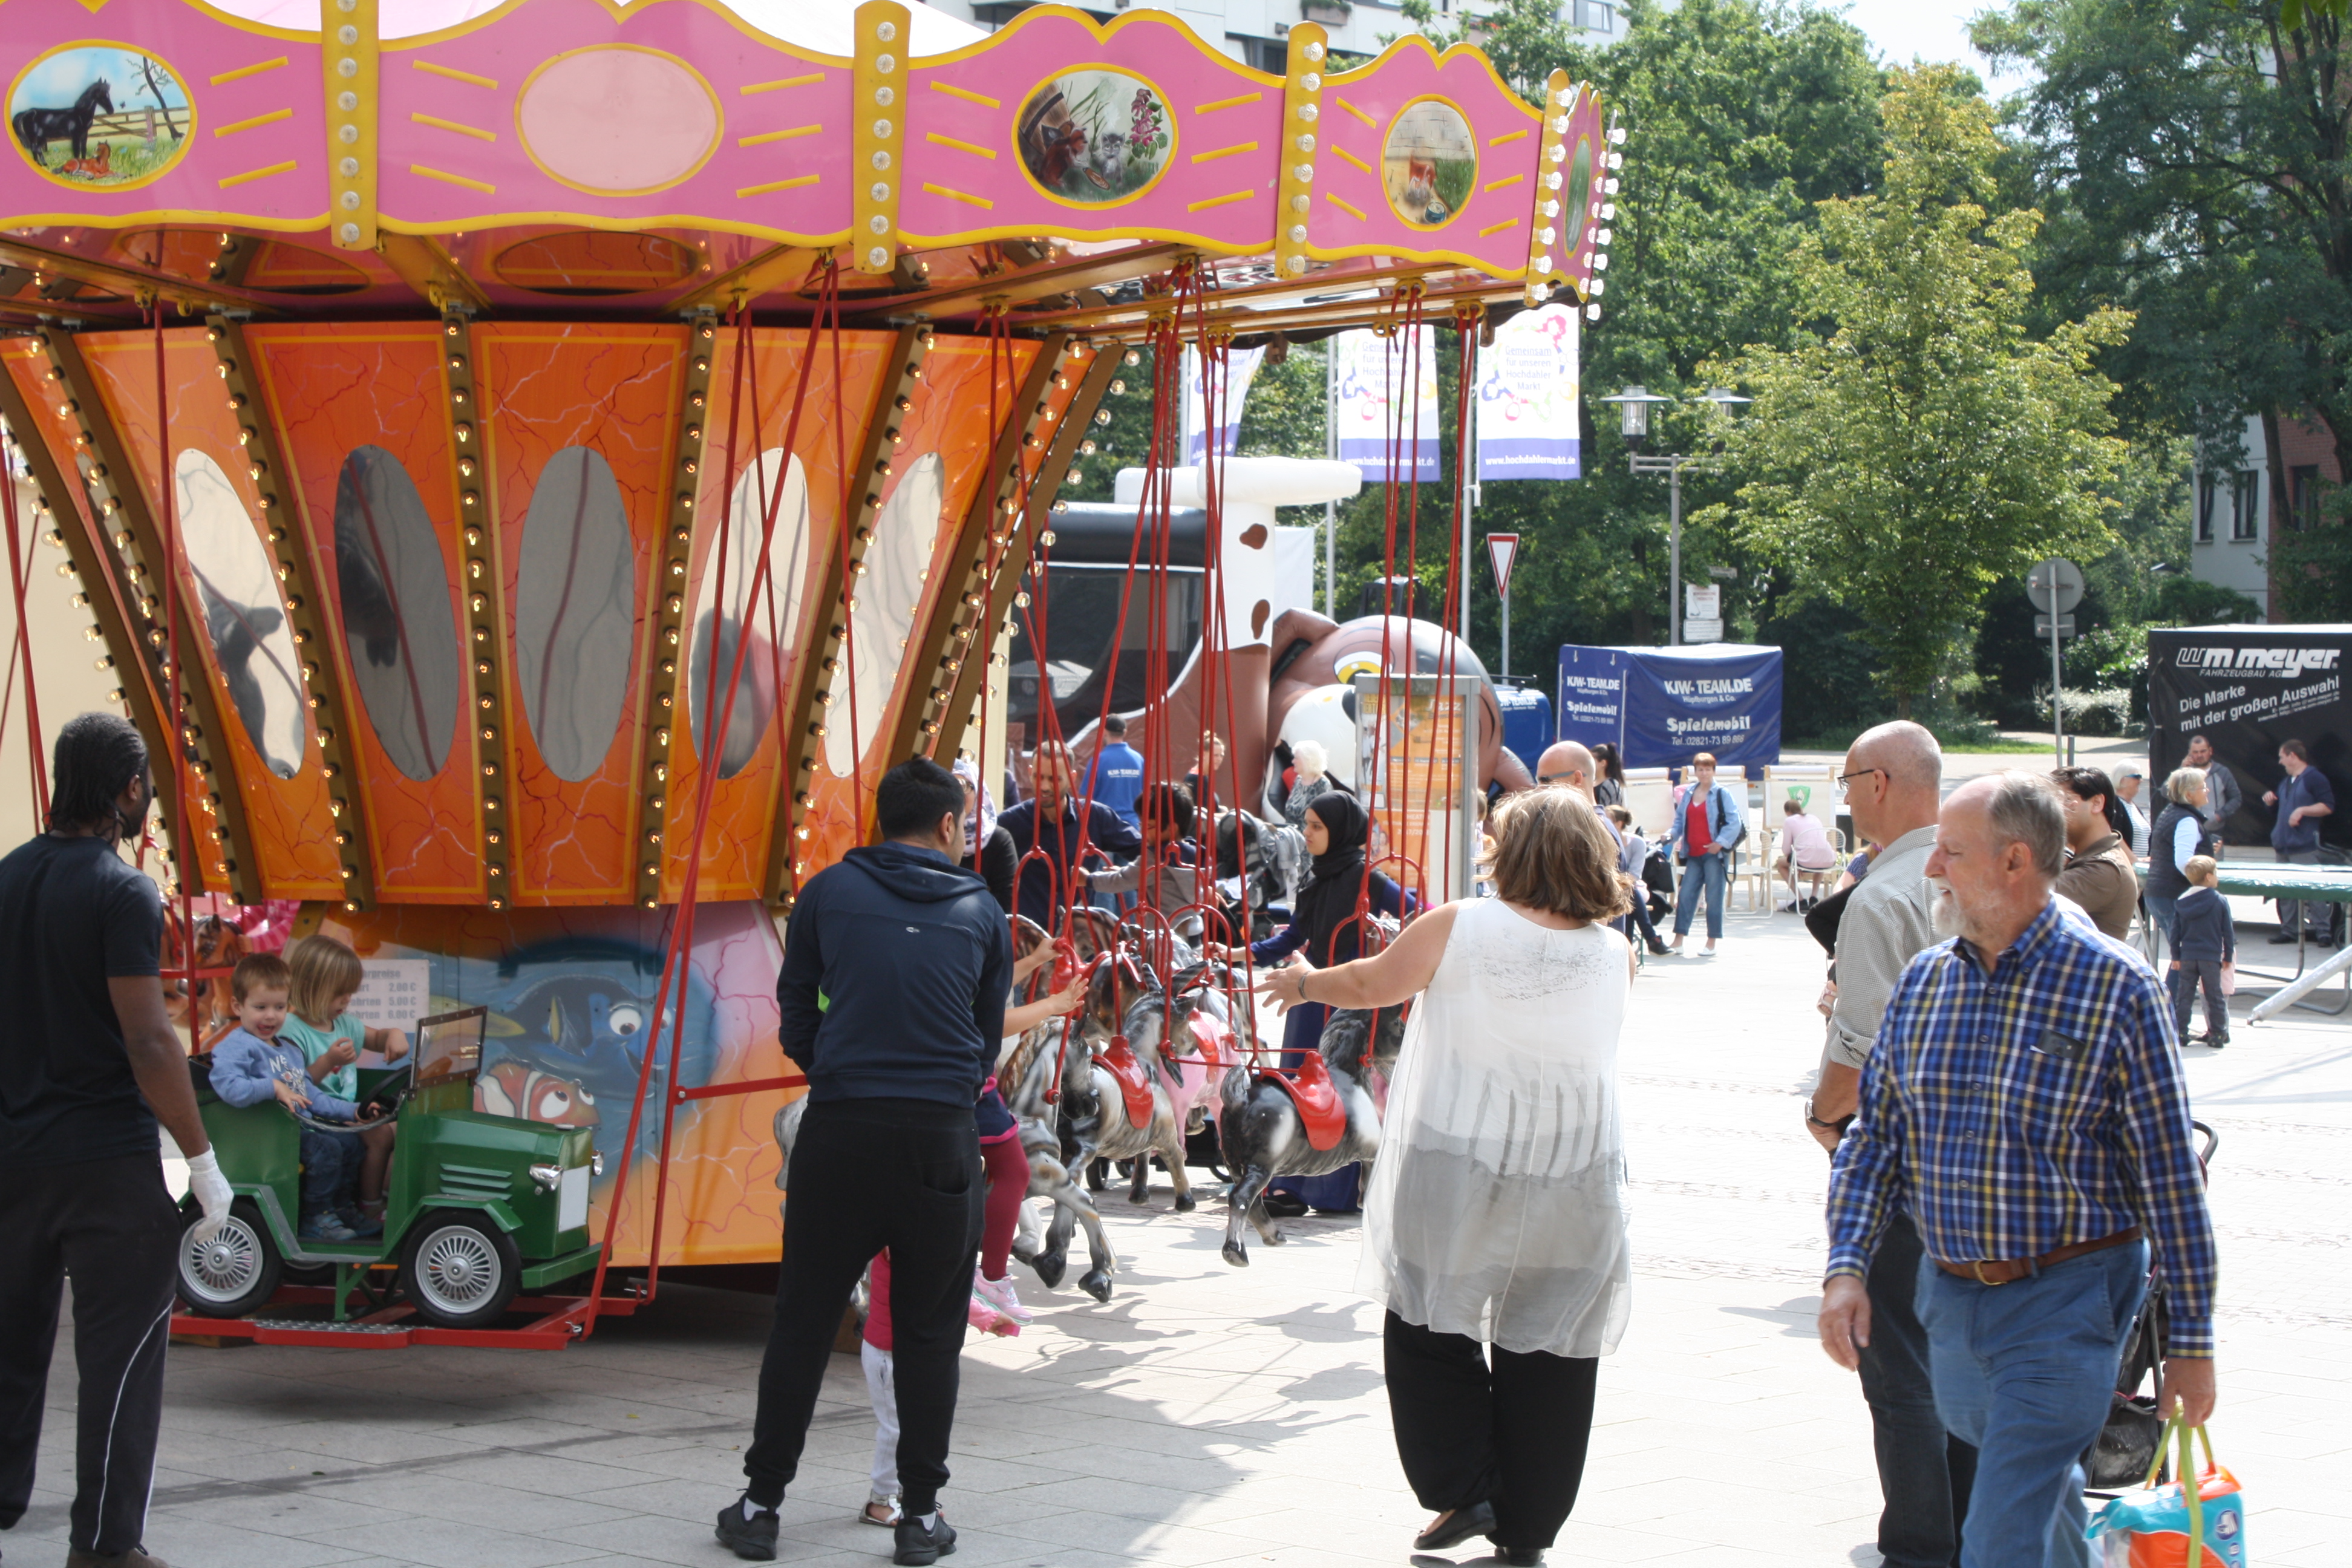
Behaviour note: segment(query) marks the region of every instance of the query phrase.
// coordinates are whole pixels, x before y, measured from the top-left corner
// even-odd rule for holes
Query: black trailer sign
[[[2345,675],[2352,661],[2352,626],[2233,625],[2149,632],[2150,794],[2141,803],[2151,817],[2161,808],[2162,780],[2184,763],[2189,739],[2201,733],[2234,775],[2242,791],[2242,806],[2224,826],[2228,843],[2267,843],[2274,815],[2260,798],[2284,775],[2276,760],[2281,742],[2299,738],[2342,799],[2352,787],[2352,702],[2346,698]],[[2322,831],[2326,841],[2352,844],[2352,811],[2327,818]]]

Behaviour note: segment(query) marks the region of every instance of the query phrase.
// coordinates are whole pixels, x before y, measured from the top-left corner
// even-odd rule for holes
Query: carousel
[[[1392,874],[1438,897],[1463,873],[1466,799],[1498,769],[1482,669],[1437,624],[1387,614],[1341,626],[1271,598],[1269,539],[1218,457],[1181,466],[1179,364],[1192,349],[1212,407],[1229,350],[1370,326],[1417,345],[1423,323],[1453,328],[1468,388],[1483,328],[1523,309],[1599,314],[1623,136],[1594,93],[1559,76],[1516,92],[1476,49],[1406,37],[1370,62],[1333,57],[1318,26],[1293,26],[1280,77],[1228,58],[1166,12],[1027,8],[990,34],[918,5],[696,0],[12,0],[0,51],[11,147],[0,159],[0,399],[15,628],[3,724],[30,757],[28,819],[46,806],[42,721],[110,702],[147,737],[160,799],[138,853],[166,889],[175,995],[200,1074],[235,953],[324,931],[358,951],[388,1021],[480,1013],[476,1047],[412,1070],[400,1111],[409,1207],[494,1289],[434,1297],[418,1232],[340,1251],[285,1228],[286,1140],[254,1124],[238,1253],[201,1260],[184,1329],[310,1342],[562,1344],[652,1298],[661,1267],[775,1260],[779,1134],[800,1080],[774,1047],[781,921],[801,883],[869,836],[875,780],[914,753],[1006,776],[1007,653],[1014,628],[1047,646],[1058,490],[1113,394],[1152,401],[1111,658],[1139,658],[1154,779],[1199,774],[1204,813],[1257,812],[1284,717],[1343,687]],[[1097,971],[1098,1005],[1015,1056],[1049,1131],[1078,1095],[1111,1106],[1094,1142],[1149,1163],[1162,1100],[1213,1104],[1222,1074],[1289,1098],[1327,1148],[1359,1145],[1354,1077],[1275,1068],[1250,1028],[1245,973],[1196,962],[1225,914],[1066,910],[1042,939]],[[1386,571],[1466,591],[1456,499],[1386,486]],[[1074,1167],[1040,1173],[1061,1238],[1094,1215]],[[1185,570],[1200,578],[1198,625],[1180,637],[1152,585]],[[1385,1027],[1360,1025],[1333,1061],[1370,1063]],[[1026,739],[1065,738],[1049,701]],[[1087,1289],[1108,1294],[1105,1242]]]

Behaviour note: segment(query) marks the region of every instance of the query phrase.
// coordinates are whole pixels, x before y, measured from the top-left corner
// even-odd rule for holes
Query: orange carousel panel
[[[811,335],[804,330],[757,331],[741,407],[735,407],[737,334],[723,329],[717,339],[698,492],[691,608],[687,624],[691,652],[679,689],[691,723],[673,725],[666,794],[664,901],[677,901],[684,893],[687,846],[692,836],[706,711],[725,704],[727,673],[747,621],[750,647],[736,690],[703,842],[698,900],[760,899],[779,806],[783,747],[774,714],[778,693],[792,690],[796,651],[804,646],[807,585],[822,578],[823,553],[838,548],[843,496],[842,464],[853,460],[895,333],[843,332],[838,384],[831,334],[818,337],[803,401],[800,375]],[[776,507],[768,581],[755,601],[749,598],[766,510]],[[719,533],[730,471],[735,475],[723,590],[719,581]],[[718,668],[711,668],[715,625]]]
[[[278,325],[249,328],[245,340],[289,464],[331,635],[327,654],[357,739],[349,754],[359,778],[377,895],[396,901],[473,903],[486,899],[473,725],[461,721],[465,700],[458,591],[457,478],[449,450],[438,325],[420,323],[380,326]]]
[[[592,904],[632,901],[640,793],[649,584],[677,462],[675,437],[687,339],[685,326],[609,324],[494,324],[475,331],[476,366],[509,630],[506,705],[509,736],[513,896],[522,905]]]
[[[16,433],[25,440],[40,439],[62,472],[79,476],[84,453],[71,415],[60,405],[43,353],[28,339],[0,340],[0,369],[11,376],[35,415],[36,427]],[[52,526],[79,528],[94,540],[99,536],[92,521],[89,491],[80,484],[71,484],[67,495],[47,498],[53,506],[70,509],[69,518],[47,514]],[[139,618],[126,602],[121,584],[110,576],[103,582],[82,582],[85,594],[110,595],[125,625],[138,625]],[[205,838],[200,864],[205,887],[226,887],[225,858],[218,845]],[[117,663],[114,673],[126,687],[135,681],[149,687],[151,707],[160,713],[163,705],[150,681],[144,662]],[[184,793],[182,820],[201,821],[205,818],[202,790],[192,784]],[[168,762],[158,756],[153,763],[159,773]],[[91,658],[102,657],[103,649],[92,644]]]
[[[327,786],[308,712],[275,566],[259,523],[258,496],[205,328],[166,331],[163,376],[184,586],[182,647],[197,649],[222,708],[226,746],[269,898],[341,900],[342,884]],[[84,334],[78,340],[125,444],[135,457],[139,480],[161,524],[163,426],[157,418],[154,339],[150,331]],[[184,610],[192,601],[201,606],[200,624],[189,625]]]
[[[991,396],[992,350],[986,339],[936,337],[906,420],[863,575],[856,580],[847,658],[833,677],[830,702],[823,710],[827,731],[813,776],[803,843],[793,860],[795,881],[803,880],[861,841],[865,810],[881,773],[898,759],[885,754],[893,722],[917,680],[928,690],[931,671],[905,668],[908,641],[929,614],[962,523],[990,466],[992,401],[999,427],[1013,416],[1015,399],[1040,345],[1017,340],[995,362],[995,393]]]

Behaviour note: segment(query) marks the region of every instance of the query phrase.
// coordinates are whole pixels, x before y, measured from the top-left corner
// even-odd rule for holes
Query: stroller
[[[2102,1431],[2081,1458],[2087,1489],[2102,1496],[2138,1486],[2155,1463],[2164,1424],[2157,1413],[2161,1399],[2163,1352],[2168,1328],[2168,1314],[2161,1279],[2153,1277],[2121,1359],[2110,1411]],[[2218,1135],[2208,1124],[2192,1121],[2192,1130],[2204,1140],[2199,1153],[2200,1168],[2208,1168],[2219,1144]],[[2140,1394],[2144,1383],[2152,1392]]]

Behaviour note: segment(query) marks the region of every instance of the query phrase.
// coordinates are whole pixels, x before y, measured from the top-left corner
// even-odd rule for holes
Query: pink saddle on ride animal
[[[1141,1129],[1150,1125],[1153,1109],[1150,1087],[1141,1064],[1134,1055],[1125,1037],[1114,1037],[1110,1045],[1096,1059],[1119,1085],[1129,1122],[1133,1128]]]
[[[1347,1112],[1327,1064],[1318,1054],[1309,1054],[1301,1066],[1294,1069],[1265,1072],[1258,1076],[1279,1083],[1293,1099],[1310,1147],[1323,1152],[1337,1147],[1347,1129]]]
[[[1212,1071],[1234,1064],[1238,1059],[1231,1029],[1218,1020],[1196,1010],[1189,1019],[1189,1027],[1195,1039],[1198,1058],[1204,1068]]]

